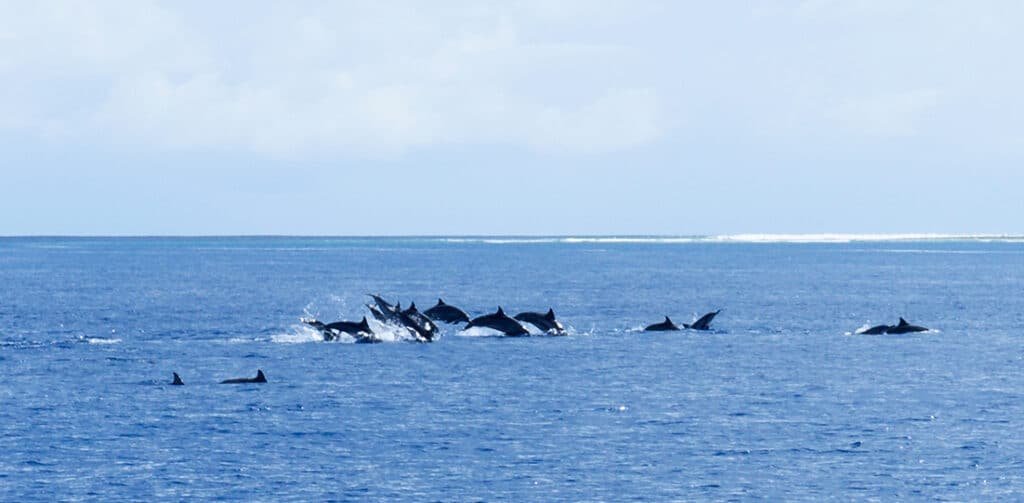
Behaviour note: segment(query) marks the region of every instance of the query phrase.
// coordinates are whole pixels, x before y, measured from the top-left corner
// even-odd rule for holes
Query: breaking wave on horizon
[[[958,242],[1008,242],[1013,243],[1024,242],[1024,235],[996,234],[951,234],[929,233],[864,233],[860,234],[843,233],[788,234],[748,233],[740,234],[678,236],[556,236],[489,237],[485,236],[436,238],[440,241],[450,243],[519,244],[666,244],[707,243],[843,243],[866,242],[933,242],[937,241]]]

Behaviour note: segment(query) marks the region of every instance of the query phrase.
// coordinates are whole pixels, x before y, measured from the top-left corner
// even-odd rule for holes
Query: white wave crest
[[[85,338],[86,342],[89,344],[97,344],[102,345],[117,344],[122,342],[122,339],[118,338]]]
[[[797,234],[744,233],[696,236],[573,236],[551,237],[462,237],[438,238],[441,242],[452,243],[507,244],[664,244],[715,243],[843,243],[866,242],[894,242],[961,241],[1023,243],[1024,236],[1005,234],[956,234],[934,233],[820,233]]]

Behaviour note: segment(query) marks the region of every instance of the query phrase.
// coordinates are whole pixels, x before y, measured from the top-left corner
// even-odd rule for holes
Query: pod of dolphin
[[[439,336],[439,329],[434,320],[453,325],[465,323],[464,330],[476,327],[492,329],[511,337],[531,335],[527,324],[536,327],[540,332],[550,335],[567,335],[564,327],[557,319],[552,308],[545,313],[535,312],[522,312],[513,317],[506,314],[502,307],[498,307],[496,312],[472,318],[463,310],[438,299],[437,304],[421,313],[413,302],[407,309],[402,309],[400,303],[392,304],[379,295],[369,294],[374,302],[366,306],[372,316],[378,321],[391,327],[396,327],[407,332],[413,340],[420,342],[432,342]],[[353,338],[356,343],[375,343],[383,341],[374,331],[365,316],[359,322],[341,321],[325,323],[315,319],[303,319],[302,322],[320,332],[325,341],[337,340],[343,333]]]
[[[505,336],[515,337],[532,335],[526,325],[531,325],[544,334],[556,336],[568,335],[565,329],[551,308],[545,313],[535,312],[523,312],[509,317],[499,305],[496,312],[471,318],[465,311],[439,298],[436,305],[420,313],[414,302],[407,309],[402,309],[400,303],[392,304],[379,295],[369,294],[374,302],[365,306],[376,320],[390,327],[406,331],[416,342],[434,342],[439,336],[439,329],[434,320],[452,325],[465,324],[463,330],[476,327],[493,329]],[[343,335],[349,336],[357,343],[378,343],[384,341],[370,325],[364,315],[360,321],[338,321],[327,323],[314,319],[301,319],[303,323],[317,330],[325,341],[337,340]],[[718,309],[707,313],[688,324],[677,325],[667,315],[663,321],[646,326],[644,332],[655,332],[689,330],[708,331],[712,322],[722,310]],[[896,325],[878,325],[856,331],[857,334],[879,335],[888,334],[903,334],[930,331],[926,327],[910,324],[901,317]],[[221,384],[267,383],[263,370],[258,369],[256,377],[227,379]],[[172,386],[185,384],[178,374],[174,371]]]

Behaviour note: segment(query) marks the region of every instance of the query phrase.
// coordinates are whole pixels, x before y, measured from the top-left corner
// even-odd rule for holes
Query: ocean
[[[672,500],[1018,500],[1024,493],[1024,239],[998,236],[749,236],[662,238],[318,238],[308,237],[98,238],[0,238],[0,501],[103,500],[667,501]],[[400,341],[377,344],[325,342],[299,318],[360,320],[370,292],[425,309],[441,298],[477,316],[502,307],[508,312],[555,310],[569,336],[500,337],[446,327],[437,343]],[[642,332],[643,327],[669,316],[679,324],[719,308],[712,331]],[[907,335],[857,335],[865,325],[895,324],[900,317],[933,330]],[[254,376],[263,369],[268,384],[220,385],[220,379]],[[186,386],[169,386],[173,371],[181,374]]]

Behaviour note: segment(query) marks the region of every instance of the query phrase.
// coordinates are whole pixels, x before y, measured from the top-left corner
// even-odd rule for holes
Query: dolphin
[[[483,315],[473,319],[466,325],[466,329],[474,327],[485,327],[500,331],[507,336],[520,336],[529,335],[529,331],[518,321],[510,317],[504,313],[503,309],[499,306],[496,312],[492,314]]]
[[[857,333],[861,334],[874,335],[886,334],[891,327],[888,325],[877,325]]]
[[[711,321],[719,314],[721,310],[720,309],[713,312],[709,312],[690,324],[684,324],[683,326],[688,329],[699,330],[709,330]]]
[[[374,318],[383,323],[388,323],[390,320],[388,316],[376,306],[371,304],[367,304],[366,306]]]
[[[546,333],[552,333],[556,335],[565,335],[565,331],[564,327],[556,318],[552,308],[545,314],[537,312],[525,312],[517,314],[514,318],[519,321],[529,323],[535,326],[542,331]]]
[[[374,300],[374,304],[368,304],[367,307],[375,318],[383,323],[399,326],[408,329],[419,342],[432,342],[437,336],[438,328],[429,318],[419,313],[414,304],[408,309],[403,311],[400,303],[392,305],[378,295],[367,294]]]
[[[644,331],[677,331],[681,329],[671,321],[672,320],[667,316],[665,316],[665,320],[662,322],[653,324],[645,327]]]
[[[302,322],[318,330],[323,336],[325,341],[337,340],[339,333],[345,333],[356,339],[356,342],[380,342],[374,336],[372,329],[369,325],[365,315],[360,322],[339,321],[327,324],[314,319],[310,320],[302,320]]]
[[[423,314],[433,319],[439,320],[449,324],[460,323],[468,323],[470,319],[467,313],[457,307],[446,304],[443,300],[439,298],[435,306],[424,311]]]
[[[368,294],[374,300],[374,304],[368,304],[367,307],[375,318],[383,323],[403,325],[400,315],[401,309],[400,303],[396,305],[391,304],[378,295]]]
[[[176,372],[172,372],[173,376],[173,381],[169,384],[174,385],[184,385],[184,383],[180,377]]]
[[[900,317],[897,325],[889,330],[888,333],[893,334],[902,334],[909,333],[924,332],[930,330],[927,328],[922,326],[912,325],[907,322],[904,318]]]
[[[891,334],[904,334],[909,333],[924,332],[930,330],[924,326],[910,325],[904,318],[900,317],[897,325],[877,325],[856,333],[870,335]]]
[[[383,311],[394,311],[397,309],[396,306],[391,304],[384,299],[378,294],[368,294],[374,301],[375,304]]]
[[[413,302],[407,310],[397,312],[399,321],[402,325],[416,332],[419,338],[426,342],[433,341],[437,336],[438,328],[429,317],[424,315],[418,311]]]
[[[256,377],[252,378],[238,378],[228,379],[220,382],[222,384],[233,384],[256,383],[267,383],[267,379],[261,369],[258,370]]]
[[[414,302],[412,302],[409,308],[401,312],[402,315],[408,316],[432,332],[437,332],[439,329],[431,318],[418,310]]]

